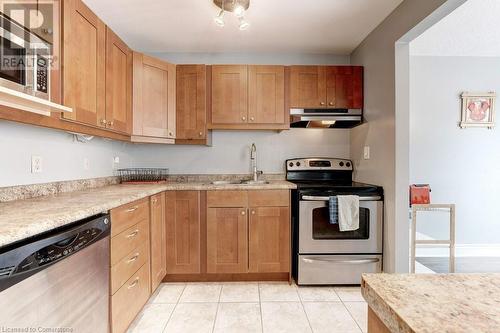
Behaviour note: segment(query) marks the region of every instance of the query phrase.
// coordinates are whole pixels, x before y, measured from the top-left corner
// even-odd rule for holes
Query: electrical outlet
[[[365,160],[369,160],[370,158],[370,146],[364,146],[364,158]]]
[[[89,170],[90,168],[90,162],[88,158],[84,158],[84,170]]]
[[[120,162],[120,158],[121,157],[118,156],[114,157],[113,162],[115,164],[119,164]]]
[[[42,157],[40,156],[32,156],[31,159],[31,172],[34,173],[41,173],[42,171]]]

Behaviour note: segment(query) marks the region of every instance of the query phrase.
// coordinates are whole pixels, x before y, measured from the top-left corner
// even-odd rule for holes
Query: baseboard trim
[[[455,257],[500,257],[500,244],[456,244],[455,249]],[[434,247],[417,247],[417,257],[445,257],[449,255],[449,250],[447,246],[436,246]]]

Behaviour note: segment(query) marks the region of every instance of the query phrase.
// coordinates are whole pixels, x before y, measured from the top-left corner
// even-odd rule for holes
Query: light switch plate
[[[364,158],[365,160],[369,160],[370,158],[370,146],[364,146]]]
[[[42,157],[33,155],[31,158],[31,172],[34,173],[41,173],[42,171]]]

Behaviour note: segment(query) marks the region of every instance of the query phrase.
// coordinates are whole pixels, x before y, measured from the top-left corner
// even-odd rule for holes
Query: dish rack
[[[117,174],[120,179],[121,183],[135,184],[154,183],[161,183],[166,182],[169,172],[169,168],[126,168],[124,169],[118,169]]]

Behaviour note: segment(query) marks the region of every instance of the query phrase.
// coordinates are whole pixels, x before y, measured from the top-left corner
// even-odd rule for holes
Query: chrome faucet
[[[255,143],[252,143],[250,154],[251,163],[253,176],[253,181],[258,181],[258,176],[264,173],[261,171],[257,170],[257,149]]]

